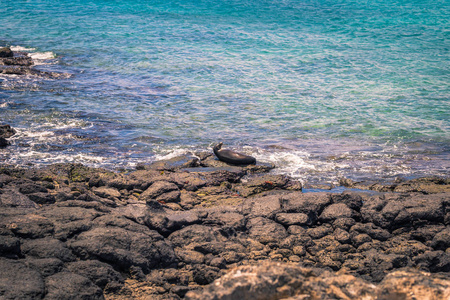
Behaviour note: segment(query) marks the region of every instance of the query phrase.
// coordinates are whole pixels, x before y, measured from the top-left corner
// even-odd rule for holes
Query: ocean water
[[[255,156],[259,161],[276,163],[278,173],[287,174],[308,182],[336,182],[342,177],[365,179],[426,176],[431,175],[449,176],[450,159],[450,2],[445,0],[400,0],[394,1],[368,0],[202,0],[130,1],[97,0],[85,1],[16,0],[0,2],[0,45],[30,52],[39,70],[69,73],[71,77],[56,80],[30,76],[24,77],[0,75],[0,122],[12,125],[19,132],[11,140],[12,145],[0,150],[0,164],[39,165],[60,162],[77,162],[109,168],[132,168],[135,164],[180,155],[187,151],[210,150],[212,144],[222,140],[227,147]]]

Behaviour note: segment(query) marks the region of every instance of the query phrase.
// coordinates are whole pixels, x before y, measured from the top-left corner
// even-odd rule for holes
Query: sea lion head
[[[220,142],[213,147],[214,152],[221,150],[221,148],[223,144],[223,142]]]

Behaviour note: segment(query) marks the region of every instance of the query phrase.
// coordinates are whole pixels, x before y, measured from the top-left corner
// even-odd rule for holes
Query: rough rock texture
[[[65,299],[76,298],[97,299],[283,299],[385,299],[448,299],[450,263],[450,196],[444,191],[449,182],[444,179],[416,180],[424,185],[439,185],[442,192],[418,191],[395,192],[395,188],[384,192],[302,193],[300,184],[287,177],[269,174],[269,166],[234,167],[214,160],[212,155],[197,153],[194,158],[188,156],[161,162],[125,174],[73,164],[58,164],[38,169],[24,169],[0,165],[0,299]]]
[[[200,291],[191,291],[187,293],[185,298],[190,300],[251,299],[267,300],[276,299],[387,299],[437,299],[444,300],[450,298],[450,279],[436,276],[432,277],[429,273],[412,270],[397,271],[390,274],[377,286],[351,275],[345,274],[332,273],[318,269],[304,268],[297,264],[266,261],[259,265],[242,266],[232,270]]]
[[[38,70],[33,67],[34,63],[31,57],[28,56],[28,53],[24,52],[13,51],[8,47],[2,47],[0,50],[0,74],[13,75],[28,75],[37,76],[45,78],[66,78],[70,77],[70,74],[53,72],[49,72]]]
[[[13,53],[9,47],[1,47],[0,50],[0,58],[6,58],[13,57]]]

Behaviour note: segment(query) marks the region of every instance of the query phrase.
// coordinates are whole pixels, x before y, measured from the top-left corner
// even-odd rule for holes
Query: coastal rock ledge
[[[0,47],[0,74],[9,75],[15,75],[26,76],[28,75],[51,79],[57,79],[68,78],[72,76],[66,73],[50,72],[39,70],[34,67],[34,62],[27,52],[21,51],[13,51],[8,47]]]
[[[418,191],[416,181],[400,183],[402,188],[365,192],[346,191],[340,194],[327,192],[303,193],[301,184],[288,177],[270,173],[271,165],[261,164],[239,167],[217,161],[210,153],[197,153],[148,165],[139,165],[137,170],[121,173],[74,164],[59,164],[33,169],[0,165],[0,299],[298,299],[450,299],[450,197],[448,191],[449,179],[421,179],[420,184],[427,187]]]

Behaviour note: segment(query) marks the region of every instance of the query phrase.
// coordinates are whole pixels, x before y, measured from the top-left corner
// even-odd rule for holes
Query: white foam
[[[56,122],[46,122],[39,126],[42,128],[52,128],[58,130],[66,129],[71,128],[79,128],[84,129],[92,127],[93,125],[92,123],[84,121],[85,120],[75,119],[68,119],[64,120],[53,120]]]
[[[28,52],[30,57],[32,58],[35,65],[45,65],[52,64],[54,63],[53,59],[57,58],[56,57],[55,53],[51,52],[52,51],[42,52],[35,52],[37,48],[28,48],[20,46],[12,46],[9,48],[13,51],[17,51]]]
[[[49,51],[47,52],[40,52],[30,53],[29,56],[34,60],[47,60],[54,59],[56,56],[53,52]]]
[[[34,51],[37,49],[35,48],[28,48],[20,46],[12,46],[9,48],[13,51],[23,51],[25,52]]]
[[[181,147],[177,148],[168,150],[162,150],[163,153],[159,154],[156,154],[155,157],[154,157],[156,161],[162,160],[166,160],[171,159],[175,157],[184,155],[191,152],[189,149]]]

